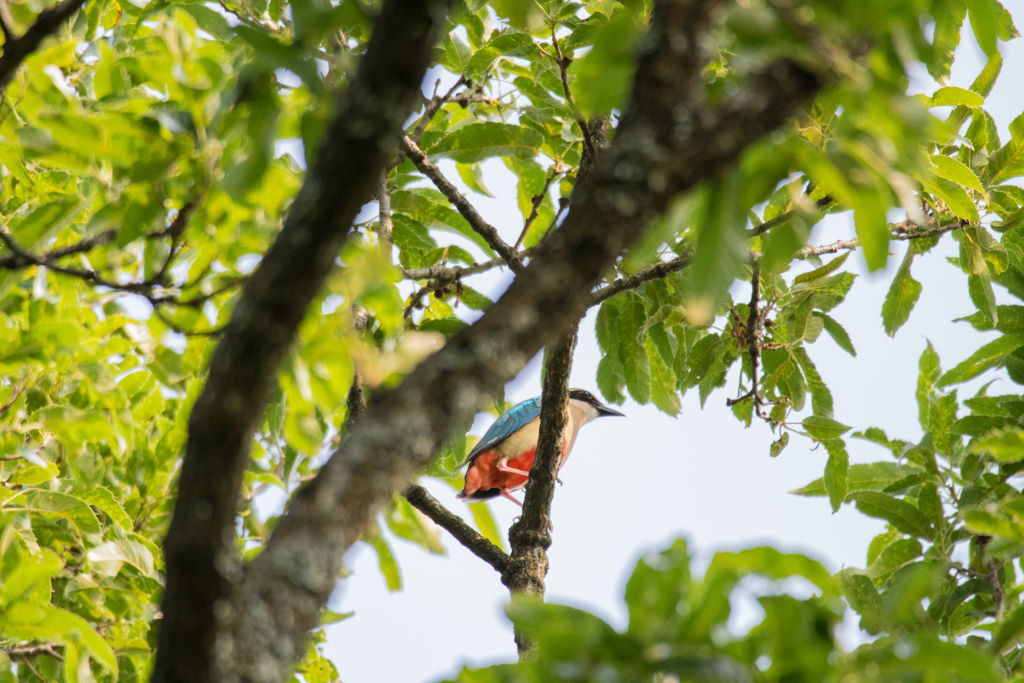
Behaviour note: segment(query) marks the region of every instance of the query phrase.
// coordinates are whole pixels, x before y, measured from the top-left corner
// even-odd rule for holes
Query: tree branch
[[[447,92],[444,96],[439,97],[435,94],[428,102],[424,110],[424,113],[410,137],[414,141],[418,144],[427,127],[442,107],[451,100],[456,90],[461,86],[467,83],[465,76],[461,76]],[[440,85],[440,78],[436,83]]]
[[[950,232],[967,226],[971,222],[961,219],[947,224],[919,230],[912,230],[900,225],[893,226],[893,231],[889,236],[890,241],[905,241],[925,238]],[[795,253],[796,258],[805,259],[812,255],[821,255],[846,250],[856,249],[859,245],[858,238],[848,240],[839,240],[828,245],[816,246],[807,245]]]
[[[400,143],[403,150],[422,173],[428,177],[439,190],[468,222],[473,229],[484,239],[494,252],[501,256],[512,271],[518,274],[524,269],[516,251],[501,238],[496,228],[487,222],[458,190],[429,159],[411,138],[404,136]]]
[[[513,597],[523,594],[542,599],[545,591],[544,580],[549,567],[546,552],[552,543],[550,513],[557,475],[565,445],[565,435],[569,394],[568,382],[577,338],[578,319],[570,330],[549,349],[545,370],[540,425],[535,458],[531,468],[524,500],[522,518],[508,531],[512,552],[511,562],[501,576]],[[529,657],[534,647],[524,633],[516,631],[515,640],[520,657]]]
[[[281,678],[304,649],[305,633],[317,624],[320,609],[334,589],[345,551],[357,540],[391,496],[406,485],[439,449],[545,345],[561,337],[586,309],[592,291],[606,271],[652,220],[664,213],[675,195],[715,176],[752,142],[778,127],[821,88],[821,77],[786,59],[753,74],[745,87],[716,106],[704,102],[701,75],[706,59],[699,36],[708,28],[714,2],[660,0],[655,7],[652,35],[644,42],[632,100],[613,143],[605,150],[582,187],[577,187],[568,216],[499,300],[472,325],[450,339],[442,349],[426,359],[395,388],[376,392],[366,415],[310,483],[296,493],[265,547],[241,576],[239,595],[230,612],[236,615],[231,638],[233,656],[250,680],[269,681]],[[377,174],[361,166],[357,171],[375,182]],[[265,326],[250,333],[265,335]]]
[[[553,46],[555,50],[555,60],[559,67],[565,97],[582,132],[586,150],[593,160],[597,158],[599,150],[589,125],[574,100],[568,80],[568,67],[573,61],[571,57],[563,56],[557,37],[556,29],[553,25],[552,30]]]
[[[23,660],[41,655],[49,656],[59,661],[63,662],[65,658],[56,649],[58,645],[50,643],[44,644],[23,646],[19,646],[0,648],[4,652],[12,659],[19,659]]]
[[[649,281],[663,278],[668,275],[686,268],[690,264],[691,256],[687,254],[667,261],[662,261],[632,275],[620,278],[606,286],[593,292],[589,303],[589,307],[599,304],[621,292],[635,288]]]
[[[377,18],[368,48],[323,138],[315,165],[309,170],[278,237],[252,275],[211,360],[206,385],[191,411],[187,444],[171,526],[164,545],[167,574],[159,645],[152,681],[202,683],[217,678],[262,681],[281,681],[305,649],[305,634],[315,623],[306,620],[265,622],[241,610],[226,609],[242,576],[234,543],[235,507],[255,428],[277,370],[309,306],[327,276],[360,208],[371,199],[406,118],[421,95],[420,86],[447,9],[446,0],[386,0]],[[232,626],[239,630],[233,639],[229,634]]]
[[[488,271],[494,268],[508,265],[503,257],[497,257],[490,260],[469,266],[451,266],[437,265],[425,268],[413,269],[403,269],[402,273],[404,278],[410,280],[423,280],[434,279],[444,282],[449,283],[464,277]],[[517,257],[521,260],[537,253],[539,247],[532,247],[518,252]]]
[[[33,256],[22,249],[8,256],[0,257],[0,268],[14,270],[42,264],[46,265],[66,256],[87,252],[98,246],[106,244],[114,240],[118,234],[117,230],[112,229],[101,233],[91,238],[83,239],[71,245],[53,250],[38,257]],[[5,244],[12,250],[10,243],[4,238]]]
[[[508,566],[510,558],[503,550],[484,537],[436,500],[425,488],[419,485],[412,485],[402,494],[413,506],[451,534],[460,543],[478,557],[486,562],[499,572],[504,572]]]
[[[6,40],[3,46],[3,53],[0,57],[0,94],[2,94],[24,60],[35,51],[46,37],[53,33],[71,16],[84,5],[86,0],[67,0],[39,13],[33,25],[19,38],[11,40],[10,27],[5,25],[4,32]]]
[[[379,243],[382,254],[389,265],[393,263],[393,251],[394,245],[392,236],[393,226],[391,206],[391,194],[388,185],[388,171],[384,170],[377,193],[379,222],[378,233]]]
[[[532,225],[538,216],[540,207],[549,190],[551,184],[556,177],[563,172],[562,170],[561,163],[556,161],[545,181],[544,187],[540,193],[532,198],[532,208],[530,213],[518,238],[513,246],[513,250],[518,250]]]

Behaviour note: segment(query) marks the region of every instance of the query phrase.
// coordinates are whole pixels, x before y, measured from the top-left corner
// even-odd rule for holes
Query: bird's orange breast
[[[501,470],[498,467],[500,460],[496,450],[489,450],[478,456],[469,467],[466,474],[464,489],[465,495],[470,496],[479,491],[486,491],[494,489],[516,490],[525,486],[528,480],[527,476]],[[535,459],[536,445],[514,457],[509,459],[505,464],[509,468],[529,472]],[[563,447],[562,462],[566,459],[569,441],[565,441]]]

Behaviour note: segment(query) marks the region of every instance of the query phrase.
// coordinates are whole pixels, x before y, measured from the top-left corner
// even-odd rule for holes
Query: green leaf
[[[399,568],[389,544],[383,536],[378,525],[374,523],[371,529],[365,532],[361,540],[365,542],[376,552],[378,559],[378,565],[388,588],[392,592],[402,589],[402,580]]]
[[[628,632],[649,641],[668,636],[674,626],[678,625],[680,616],[676,608],[680,601],[688,598],[691,588],[690,560],[685,539],[677,539],[664,551],[643,556],[637,563],[626,585],[625,598],[629,613]]]
[[[849,256],[849,251],[818,268],[807,273],[799,275],[793,280],[793,284],[812,282],[830,274],[842,266]]]
[[[20,509],[31,512],[60,517],[68,520],[82,533],[91,533],[100,531],[100,524],[95,514],[84,501],[76,497],[62,493],[37,489],[29,489],[22,492],[6,502],[5,507],[9,509]]]
[[[822,590],[824,596],[837,596],[840,589],[831,573],[818,561],[804,555],[784,553],[772,547],[762,546],[734,552],[716,552],[706,575],[711,576],[717,571],[727,569],[742,577],[748,574],[755,574],[771,580],[782,580],[795,576],[804,577]]]
[[[592,34],[593,46],[584,57],[573,62],[569,72],[575,77],[575,82],[570,84],[579,106],[586,115],[606,114],[615,109],[622,108],[633,80],[633,74],[636,67],[634,44],[640,34],[640,26],[629,13],[618,13],[610,22],[595,29]]]
[[[908,564],[922,555],[923,549],[919,540],[905,538],[895,540],[884,548],[874,563],[866,569],[866,573],[873,579],[879,579]]]
[[[494,122],[484,122],[465,126],[443,137],[427,150],[431,158],[449,158],[461,164],[474,164],[492,157],[506,157],[510,156],[531,158],[536,155],[543,141],[542,136],[534,130],[526,127]]]
[[[814,415],[829,418],[833,416],[833,398],[831,392],[825,384],[804,348],[797,348],[794,354],[806,379],[812,398],[812,408]]]
[[[485,502],[469,503],[470,510],[473,515],[476,526],[478,530],[484,537],[503,550],[505,550],[504,540],[491,511],[489,504]]]
[[[422,514],[417,510],[402,496],[395,494],[384,510],[383,515],[388,529],[398,537],[411,542],[425,549],[429,552],[440,555],[446,555],[447,551],[440,541],[437,525],[429,522],[425,523]]]
[[[496,196],[483,184],[483,176],[481,167],[477,164],[465,164],[457,163],[456,166],[460,177],[466,184],[473,191],[488,197],[492,197]]]
[[[874,271],[884,267],[888,258],[888,251],[889,233],[886,218],[887,203],[883,198],[879,189],[873,189],[856,193],[853,198],[854,218],[858,243],[862,247],[869,270]]]
[[[904,533],[917,537],[932,540],[934,536],[934,531],[927,517],[915,506],[905,501],[881,492],[861,490],[849,493],[848,500],[855,502],[857,508],[864,514],[885,520]]]
[[[354,616],[356,612],[338,613],[326,608],[322,608],[320,615],[320,626],[341,622]]]
[[[847,479],[849,491],[868,490],[881,490],[900,480],[906,471],[894,463],[888,462],[877,462],[868,464],[854,464],[849,466]],[[823,496],[828,494],[823,479],[818,479],[806,486],[789,492],[794,495],[813,496]]]
[[[941,155],[932,155],[930,158],[935,168],[935,174],[940,177],[984,194],[985,190],[977,176],[968,166],[953,158]]]
[[[862,617],[860,627],[872,635],[878,634],[882,629],[881,613],[882,607],[882,599],[870,577],[860,572],[860,570],[846,569],[839,574],[844,594],[851,608]]]
[[[626,386],[630,394],[637,403],[643,405],[651,401],[651,369],[645,348],[636,342],[624,343],[622,363]]]
[[[984,98],[980,95],[974,92],[957,87],[943,87],[936,91],[932,97],[930,103],[930,107],[963,105],[969,107],[981,107],[984,103]]]
[[[486,45],[476,52],[469,61],[466,68],[466,75],[473,77],[483,74],[499,57],[518,57],[526,55],[536,50],[533,40],[528,34],[520,33],[508,33],[499,35],[488,41]]]
[[[994,0],[966,0],[972,29],[980,47],[986,55],[991,56],[997,53],[997,30],[1001,8]]]
[[[833,419],[820,416],[811,416],[803,419],[802,424],[804,428],[815,440],[823,442],[837,438],[852,428],[842,424]]]
[[[87,557],[91,566],[96,573],[102,576],[112,577],[117,575],[125,564],[130,565],[146,576],[155,580],[159,580],[155,567],[154,557],[149,549],[143,544],[136,541],[125,539],[107,541],[87,552]]]
[[[746,254],[744,226],[747,216],[739,208],[737,173],[728,175],[708,189],[705,195],[691,199],[694,203],[694,216],[700,227],[693,263],[690,267],[694,286],[688,297],[687,307],[690,319],[697,324],[706,324],[712,319],[717,308],[724,299],[730,286],[739,272]]]
[[[491,258],[495,255],[487,243],[458,212],[448,206],[447,201],[440,193],[418,188],[413,190],[402,190],[393,192],[391,198],[393,211],[409,213],[418,221],[429,228],[453,232],[469,239]],[[396,219],[395,226],[399,225]]]
[[[970,89],[984,97],[988,97],[1002,68],[1003,62],[1002,56],[998,51],[989,57],[986,65],[970,87]]]
[[[1005,335],[982,347],[968,358],[941,376],[936,385],[942,387],[962,383],[974,378],[990,368],[1000,365],[1010,353],[1024,345],[1024,337],[1018,337],[1014,335]]]
[[[1019,643],[1024,635],[1024,605],[1020,605],[1011,611],[1002,622],[998,624],[994,632],[989,646],[991,651],[998,655],[1002,655],[1011,647]]]
[[[652,339],[648,338],[644,344],[648,357],[651,381],[651,395],[653,403],[663,412],[674,417],[681,411],[680,397],[676,391],[676,378],[673,372],[663,360]]]
[[[616,352],[604,355],[598,365],[596,375],[597,386],[605,399],[614,404],[621,405],[625,400],[622,390],[625,386],[625,370]]]
[[[1012,430],[1001,430],[995,431],[980,439],[973,441],[969,448],[970,452],[978,454],[989,453],[1002,462],[1016,462],[1024,460],[1024,431],[1017,429]]]
[[[935,3],[933,16],[935,23],[933,43],[934,53],[928,65],[929,72],[936,81],[947,82],[950,73],[955,51],[961,38],[961,27],[967,15],[966,2],[955,0]]]
[[[117,501],[109,489],[100,486],[88,487],[77,487],[72,490],[71,494],[107,514],[110,519],[126,531],[132,531],[132,522],[126,511]]]
[[[922,285],[912,278],[910,269],[914,254],[913,247],[908,247],[904,258],[894,277],[893,281],[883,303],[882,312],[883,327],[890,337],[894,337],[897,330],[905,324],[922,291]]]
[[[977,208],[963,187],[940,177],[921,182],[924,189],[944,202],[954,215],[961,219],[977,223],[980,219]]]
[[[848,476],[849,472],[849,457],[842,439],[837,438],[824,441],[829,457],[825,469],[823,480],[826,491],[828,495],[833,512],[837,511],[848,494],[849,488]]]
[[[74,642],[74,635],[79,636],[96,660],[116,678],[118,674],[118,666],[117,659],[108,644],[93,628],[86,620],[77,615],[70,612],[47,605],[38,607],[44,612],[43,619],[35,623],[33,627],[44,630],[51,630],[60,634],[61,639],[67,643]]]
[[[919,422],[923,430],[928,431],[930,423],[930,415],[935,394],[935,385],[941,373],[938,356],[934,349],[929,341],[919,360],[919,375],[916,395],[919,411]]]
[[[834,319],[822,312],[816,311],[814,315],[822,319],[825,331],[831,336],[838,346],[852,356],[856,357],[856,352],[851,339],[845,329]]]

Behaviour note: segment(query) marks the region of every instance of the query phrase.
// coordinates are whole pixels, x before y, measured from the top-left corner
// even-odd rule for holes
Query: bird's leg
[[[500,489],[500,495],[513,502],[520,506],[522,509],[523,504],[511,495],[510,491],[506,489]],[[549,529],[552,533],[554,530],[553,524],[549,519],[548,524]],[[521,515],[520,515],[513,518],[513,523],[517,522],[521,519]]]
[[[521,508],[523,507],[523,504],[514,497],[513,497],[508,489],[500,489],[500,495],[513,502]]]
[[[509,467],[505,464],[501,463],[496,467],[500,471],[512,473],[517,474],[524,476],[529,477],[529,472]]]
[[[560,486],[563,485],[563,482],[556,476],[555,480]]]

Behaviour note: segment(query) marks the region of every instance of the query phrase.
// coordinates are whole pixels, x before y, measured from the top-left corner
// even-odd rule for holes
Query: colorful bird
[[[481,501],[501,496],[523,506],[510,492],[525,487],[535,456],[539,434],[541,398],[535,397],[514,406],[498,418],[490,427],[462,465],[468,464],[463,491],[459,492],[458,497],[470,501]],[[563,437],[564,445],[559,469],[564,465],[572,449],[580,428],[589,421],[604,416],[625,416],[620,412],[601,404],[589,391],[571,388],[567,408],[567,423]]]

